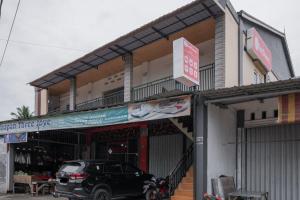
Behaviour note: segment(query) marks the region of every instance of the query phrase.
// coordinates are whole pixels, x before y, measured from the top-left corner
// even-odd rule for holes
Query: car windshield
[[[60,171],[62,172],[69,173],[74,173],[79,172],[84,168],[84,164],[79,162],[69,162],[67,163],[63,163],[65,164],[61,167]]]

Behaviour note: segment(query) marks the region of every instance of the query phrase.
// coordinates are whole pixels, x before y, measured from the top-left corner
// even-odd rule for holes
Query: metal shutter
[[[178,134],[174,135],[170,135],[154,136],[150,137],[149,148],[149,173],[150,173],[158,177],[166,177],[170,172],[176,166],[180,159],[181,159],[183,150],[182,151],[183,145],[183,135],[181,134]]]
[[[246,143],[246,163],[245,167],[246,179],[245,181],[247,190],[254,191],[265,191],[269,192],[269,199],[274,200],[299,200],[300,198],[300,152],[300,125],[292,124],[294,125],[278,125],[266,127],[252,128],[246,129],[245,133]]]

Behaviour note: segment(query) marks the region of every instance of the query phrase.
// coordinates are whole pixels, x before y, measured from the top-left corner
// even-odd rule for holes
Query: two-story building
[[[9,121],[0,123],[0,133],[7,135],[24,133],[26,143],[2,144],[4,154],[0,154],[5,162],[1,163],[0,185],[3,191],[12,190],[13,173],[22,171],[31,174],[40,175],[48,172],[49,177],[53,176],[58,167],[64,160],[77,159],[89,159],[120,160],[132,163],[157,176],[170,176],[172,199],[200,199],[204,192],[212,192],[210,180],[223,174],[235,177],[238,188],[269,192],[273,199],[289,199],[276,194],[278,188],[283,193],[296,192],[298,187],[280,188],[280,182],[265,186],[260,179],[272,177],[279,170],[278,176],[281,181],[288,180],[283,171],[284,167],[272,169],[273,163],[265,164],[265,160],[271,156],[269,146],[258,152],[253,142],[246,146],[245,137],[255,140],[278,124],[276,119],[283,114],[278,108],[278,96],[298,92],[296,80],[277,82],[295,77],[285,34],[275,29],[245,12],[236,12],[228,0],[196,0],[137,29],[29,83],[35,88],[35,118],[22,121]],[[177,61],[174,51],[174,42],[183,37],[198,49],[198,84],[191,87],[174,77],[174,66]],[[193,164],[194,168],[194,176],[189,182],[181,183],[182,176]],[[285,160],[275,159],[274,164],[282,166]],[[255,169],[245,167],[253,162],[256,158]],[[296,148],[291,150],[297,156],[300,152]],[[258,170],[263,164],[264,174]],[[294,166],[297,160],[288,161]],[[264,152],[264,156],[258,156],[259,152]],[[186,192],[177,187],[187,188]],[[288,126],[296,127],[296,125],[281,125]],[[24,156],[29,159],[24,162]],[[294,199],[300,196],[295,194]]]

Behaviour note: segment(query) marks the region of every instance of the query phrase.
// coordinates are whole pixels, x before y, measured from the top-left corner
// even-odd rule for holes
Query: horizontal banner
[[[136,122],[152,120],[175,117],[190,115],[191,111],[191,96],[183,96],[181,97],[171,98],[164,100],[157,100],[125,106],[100,110],[83,112],[73,113],[56,116],[47,116],[30,120],[23,120],[0,124],[0,134],[20,133],[62,129],[85,128],[127,123],[132,122]]]

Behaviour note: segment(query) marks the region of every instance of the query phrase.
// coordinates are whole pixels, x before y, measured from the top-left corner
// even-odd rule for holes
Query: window
[[[88,172],[95,173],[101,173],[103,170],[103,165],[102,164],[92,163],[94,164],[90,164],[87,169]]]
[[[255,113],[251,113],[250,119],[253,120],[255,120]]]
[[[267,112],[266,111],[262,111],[262,119],[266,119],[267,117]]]
[[[139,169],[129,164],[124,164],[124,168],[122,169],[124,169],[124,173],[126,173],[131,174],[136,173],[140,171]]]
[[[274,110],[274,118],[278,118],[278,110]]]
[[[107,163],[109,164],[105,164],[104,171],[105,172],[117,174],[121,174],[122,172],[122,168],[121,164],[117,164]]]

